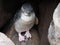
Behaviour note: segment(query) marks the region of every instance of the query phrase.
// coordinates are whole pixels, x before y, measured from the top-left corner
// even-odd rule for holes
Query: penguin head
[[[31,5],[27,3],[25,4],[23,4],[21,8],[21,10],[24,14],[25,15],[30,15],[33,11],[33,9]]]

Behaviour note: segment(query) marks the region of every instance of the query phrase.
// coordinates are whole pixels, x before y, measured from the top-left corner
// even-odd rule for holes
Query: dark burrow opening
[[[39,39],[38,43],[39,42],[39,45],[49,45],[47,37],[48,32],[48,28],[50,23],[52,19],[52,17],[54,10],[59,2],[59,0],[58,1],[56,0],[0,0],[1,4],[0,2],[0,32],[2,32],[6,34],[6,35],[10,35],[9,37],[14,41],[14,40],[11,35],[13,35],[16,33],[15,32],[11,30],[14,30],[10,28],[15,26],[12,26],[13,22],[12,21],[14,20],[12,20],[14,16],[18,9],[19,10],[21,8],[22,4],[26,3],[30,3],[32,6],[35,12],[35,13],[39,20],[39,24],[37,25],[38,26],[34,25],[33,30],[35,30],[37,30],[35,32],[33,31],[32,32],[33,35],[35,35],[36,32],[36,35],[38,35]],[[34,40],[37,39],[38,40],[36,37]],[[37,45],[38,45],[38,44],[34,44]],[[18,41],[16,42],[18,43]],[[15,41],[16,41],[16,40],[15,39]],[[20,44],[18,44],[18,45],[19,45]],[[13,34],[13,33],[14,33],[14,34]],[[34,34],[33,34],[33,33],[34,33]]]

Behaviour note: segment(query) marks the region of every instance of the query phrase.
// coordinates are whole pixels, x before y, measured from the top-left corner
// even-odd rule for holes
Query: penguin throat
[[[32,20],[33,16],[31,15],[32,16],[27,16],[22,13],[21,15],[21,19],[25,21],[29,21]]]

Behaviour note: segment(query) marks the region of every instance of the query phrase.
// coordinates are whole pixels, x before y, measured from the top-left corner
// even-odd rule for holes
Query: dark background
[[[54,10],[58,4],[59,2],[59,0],[0,0],[0,31],[2,32],[6,32],[7,30],[7,29],[11,23],[11,21],[13,18],[17,10],[19,10],[22,4],[27,2],[31,3],[31,4],[33,7],[37,17],[38,17],[39,21],[38,28],[39,35],[41,40],[40,41],[40,45],[48,45],[47,35],[48,33],[48,29],[50,22],[51,22]],[[5,31],[5,29],[6,29],[6,30]]]

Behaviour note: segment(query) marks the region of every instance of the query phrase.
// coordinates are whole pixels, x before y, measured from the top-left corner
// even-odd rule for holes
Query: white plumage
[[[15,25],[15,29],[18,33],[19,37],[19,41],[24,41],[26,37],[27,38],[31,38],[31,35],[29,31],[33,26],[35,23],[37,18],[36,17],[33,9],[31,5],[29,4],[23,4],[20,11],[16,14],[17,19],[16,20],[15,24],[13,25]],[[25,35],[24,36],[20,34],[22,33],[20,32],[23,32],[26,31]]]
[[[15,22],[15,27],[16,31],[20,33],[21,32],[26,31],[31,29],[34,24],[35,20],[35,14],[33,14],[35,13],[31,14],[31,16],[26,16],[23,14],[22,14],[20,19],[17,20],[17,22]]]

